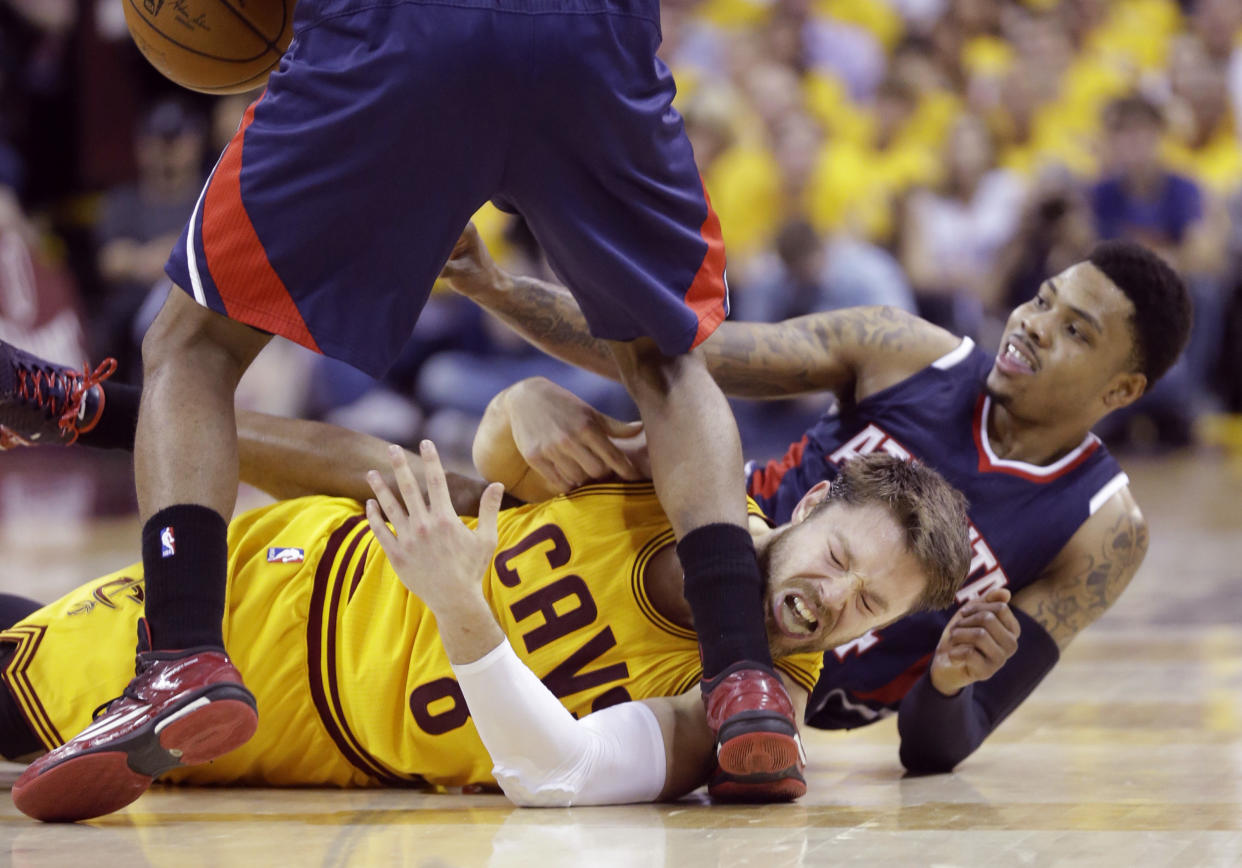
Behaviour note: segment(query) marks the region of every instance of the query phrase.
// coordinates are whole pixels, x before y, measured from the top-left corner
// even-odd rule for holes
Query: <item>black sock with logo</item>
[[[180,504],[158,511],[145,525],[142,534],[142,548],[146,587],[145,609],[154,650],[174,650],[206,645],[223,647],[222,629],[227,583],[227,524],[220,514],[204,505]]]

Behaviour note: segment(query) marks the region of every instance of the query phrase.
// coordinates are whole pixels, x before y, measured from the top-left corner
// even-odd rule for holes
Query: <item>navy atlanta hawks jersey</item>
[[[967,581],[957,597],[957,605],[1001,586],[1015,592],[1034,581],[1074,534],[1081,524],[1129,480],[1093,433],[1057,462],[1044,467],[995,457],[985,433],[991,403],[983,386],[994,359],[966,339],[953,351],[902,382],[822,416],[784,456],[764,467],[748,466],[748,492],[777,524],[788,520],[797,501],[818,481],[835,478],[842,461],[878,450],[931,465],[968,498],[973,556]],[[854,728],[896,711],[902,697],[925,670],[954,607],[938,612],[919,613],[825,653],[823,672],[808,707],[807,722],[822,728]]]

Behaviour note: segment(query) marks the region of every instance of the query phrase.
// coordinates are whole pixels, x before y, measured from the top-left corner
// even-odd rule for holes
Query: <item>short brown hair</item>
[[[886,506],[903,529],[907,548],[924,569],[929,582],[911,612],[938,610],[951,606],[966,577],[971,558],[966,498],[937,472],[924,464],[900,459],[884,453],[873,453],[846,460],[831,487],[824,504],[836,502],[861,505],[873,502]]]

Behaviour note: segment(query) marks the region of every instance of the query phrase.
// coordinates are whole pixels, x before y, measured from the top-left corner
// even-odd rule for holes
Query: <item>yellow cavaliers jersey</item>
[[[214,763],[173,773],[170,778],[201,783],[396,785],[489,783],[492,765],[470,719],[429,610],[400,584],[354,501],[319,497],[283,502],[240,516],[230,527],[230,589],[224,636],[231,654],[259,702],[260,728],[250,743]],[[500,515],[498,549],[484,581],[485,596],[516,652],[577,717],[617,702],[682,693],[695,687],[701,676],[695,634],[660,617],[646,595],[645,570],[653,555],[674,540],[650,483],[588,486],[552,500],[505,511]],[[141,599],[140,569],[105,578],[32,615],[0,638],[24,643],[4,676],[29,716],[46,718],[37,730],[53,745],[89,723],[89,711],[123,687]],[[817,678],[821,656],[812,654],[782,660],[781,668],[809,691]],[[116,670],[101,694],[96,662]],[[91,667],[79,665],[89,642]]]

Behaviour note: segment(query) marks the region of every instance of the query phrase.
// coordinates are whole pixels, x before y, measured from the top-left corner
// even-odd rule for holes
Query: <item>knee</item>
[[[610,342],[609,346],[613,353],[621,379],[634,398],[636,389],[646,390],[653,389],[662,394],[668,394],[690,382],[711,381],[702,348],[696,348],[679,355],[666,355],[653,340],[645,337],[630,342]]]

